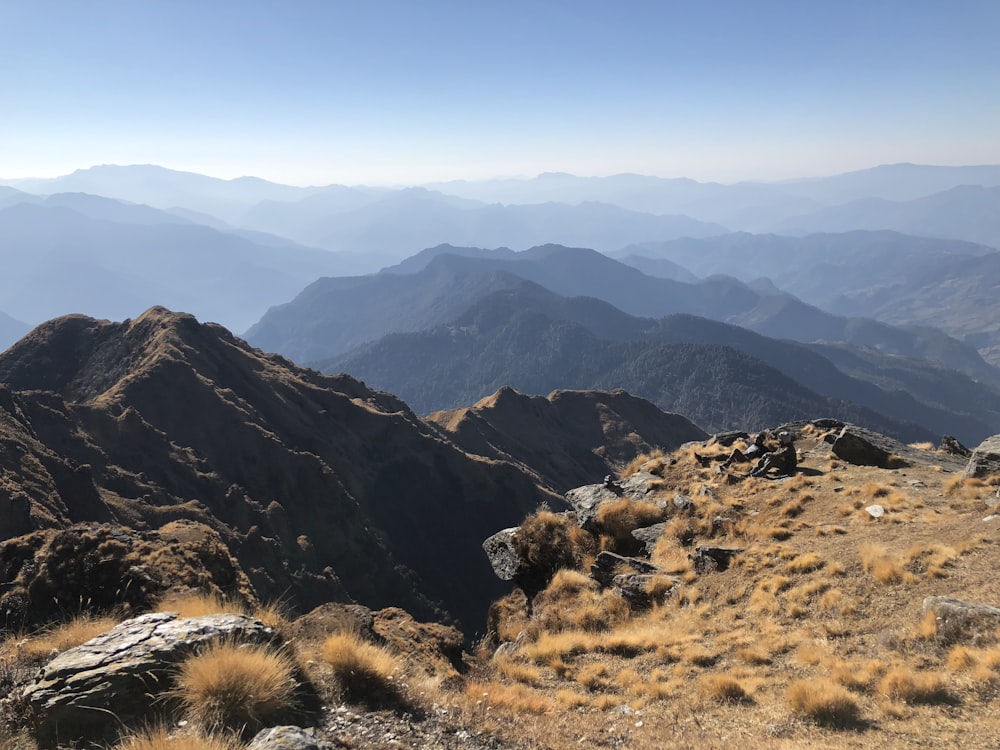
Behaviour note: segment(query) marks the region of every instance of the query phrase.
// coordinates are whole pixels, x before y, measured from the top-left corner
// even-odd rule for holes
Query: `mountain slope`
[[[155,307],[133,321],[116,324],[73,315],[43,324],[0,357],[3,428],[14,449],[4,451],[5,482],[14,484],[30,503],[30,514],[23,520],[30,528],[60,527],[79,520],[106,520],[140,528],[182,518],[202,522],[216,530],[247,572],[260,597],[286,597],[305,609],[346,594],[371,606],[399,605],[428,616],[445,610],[472,629],[479,626],[496,589],[479,544],[494,529],[512,524],[543,500],[558,505],[560,498],[538,488],[527,473],[507,463],[468,457],[393,396],[372,391],[350,377],[328,377],[256,351],[220,327]]]
[[[635,456],[657,450],[672,450],[688,441],[705,439],[707,435],[684,417],[662,411],[649,402],[624,392],[555,391],[547,397],[522,395],[507,386],[470,407],[432,413],[427,419],[440,427],[451,440],[468,452],[498,460],[511,460],[538,476],[540,482],[560,493],[594,481],[605,473],[618,474]]]
[[[550,316],[551,310],[587,307],[590,319],[601,318],[593,300],[571,300],[563,304],[536,290],[532,296],[513,290],[498,292],[449,324],[419,333],[391,335],[321,365],[328,372],[346,371],[380,387],[392,387],[416,409],[424,412],[450,408],[476,400],[507,384],[528,394],[544,394],[557,389],[623,389],[655,403],[661,409],[682,413],[708,431],[779,423],[812,414],[829,414],[868,424],[909,439],[931,435],[926,430],[885,417],[869,409],[817,394],[755,357],[728,346],[655,337],[656,322],[631,319],[617,311],[605,329],[625,334],[630,324],[632,335],[613,340],[600,338],[579,322]],[[820,356],[815,359],[835,380],[849,381]],[[813,356],[808,351],[798,350],[806,361]],[[865,386],[853,383],[860,392]]]

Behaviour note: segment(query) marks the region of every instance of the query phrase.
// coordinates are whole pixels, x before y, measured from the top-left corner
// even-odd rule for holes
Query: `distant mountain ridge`
[[[901,326],[933,326],[968,342],[995,365],[1000,363],[1000,303],[992,291],[1000,281],[1000,252],[980,244],[907,235],[884,230],[810,235],[800,237],[738,233],[713,238],[688,239],[631,246],[620,251],[626,263],[658,273],[656,264],[642,258],[667,259],[703,276],[724,271],[744,280],[764,275],[779,287],[833,314],[868,317]],[[983,379],[990,379],[990,374],[967,364],[956,368]],[[958,353],[941,351],[934,358],[955,363]]]
[[[372,384],[399,394],[417,410],[424,413],[465,404],[508,384],[527,394],[545,394],[556,388],[609,390],[619,388],[652,401],[663,410],[681,412],[709,431],[788,421],[808,411],[847,418],[914,441],[947,432],[973,442],[1000,429],[1000,391],[976,383],[956,373],[938,372],[925,364],[897,359],[897,366],[929,381],[956,384],[953,393],[939,385],[940,398],[924,393],[922,402],[900,389],[905,379],[883,379],[878,387],[872,381],[892,360],[883,356],[847,376],[826,359],[797,344],[772,340],[734,326],[680,314],[657,321],[631,317],[595,299],[566,299],[531,286],[494,292],[449,324],[420,332],[391,335],[319,365],[327,372],[348,372]]]
[[[321,279],[289,303],[272,309],[246,334],[251,343],[303,362],[323,360],[386,334],[412,332],[451,322],[484,294],[521,285],[518,279],[539,285],[565,297],[592,297],[606,301],[627,314],[651,319],[682,312],[734,323],[773,337],[805,341],[845,341],[911,357],[925,356],[926,351],[946,358],[952,368],[985,379],[997,380],[999,374],[971,348],[936,331],[906,330],[873,321],[834,316],[786,294],[762,293],[735,278],[716,276],[693,284],[652,277],[590,249],[545,245],[515,254],[506,249],[479,252],[466,247],[453,254],[447,244],[426,250],[381,274],[338,279]]]
[[[31,323],[76,311],[114,320],[138,315],[153,304],[163,303],[194,310],[202,317],[242,329],[258,318],[270,305],[290,297],[316,276],[338,272],[343,266],[337,255],[287,242],[260,244],[245,238],[206,227],[156,209],[88,195],[60,194],[44,199],[30,196],[0,210],[0,252],[6,261],[0,280],[0,303],[8,314]]]

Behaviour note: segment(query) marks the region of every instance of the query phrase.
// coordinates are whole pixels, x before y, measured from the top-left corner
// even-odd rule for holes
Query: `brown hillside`
[[[433,413],[426,420],[440,426],[452,440],[467,452],[495,459],[515,462],[536,475],[542,484],[560,493],[620,471],[639,454],[675,449],[687,441],[706,439],[707,434],[683,416],[664,412],[649,401],[621,391],[555,391],[546,397],[524,395],[506,386],[471,407]]]
[[[260,598],[287,598],[303,609],[347,595],[370,606],[400,605],[426,617],[448,611],[473,631],[483,620],[488,602],[499,590],[478,544],[496,528],[513,524],[543,501],[559,502],[516,466],[469,456],[442,437],[393,396],[373,391],[347,376],[328,377],[256,350],[215,324],[199,324],[193,317],[156,307],[134,320],[116,324],[73,315],[47,322],[0,357],[0,429],[2,436],[3,537],[85,521],[113,522],[132,529],[155,528],[180,518],[200,522],[216,531],[245,571]]]

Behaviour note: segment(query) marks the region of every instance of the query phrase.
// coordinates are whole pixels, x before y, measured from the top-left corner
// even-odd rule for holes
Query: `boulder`
[[[851,425],[845,425],[832,444],[831,450],[835,455],[843,460],[856,465],[873,466],[883,468],[897,468],[905,464],[898,458],[898,453],[893,449],[895,441],[868,430]]]
[[[937,639],[947,644],[959,642],[977,644],[995,641],[997,628],[1000,628],[1000,608],[985,604],[968,602],[948,597],[932,596],[924,599],[922,609],[924,613],[933,612],[936,620],[937,628]]]
[[[972,452],[964,471],[964,477],[982,477],[994,473],[1000,473],[1000,435],[995,435],[986,439],[976,448]]]
[[[281,639],[273,629],[250,617],[234,614],[222,614],[180,619],[176,613],[152,613],[128,620],[82,645],[63,652],[50,661],[23,690],[22,697],[30,708],[42,745],[85,738],[92,741],[112,737],[121,726],[150,720],[149,712],[169,687],[171,676],[180,662],[199,648],[222,640],[256,644],[277,644]]]
[[[313,728],[306,729],[296,726],[286,725],[262,729],[249,743],[247,750],[334,750],[334,745],[317,737]]]
[[[500,580],[507,581],[513,580],[520,569],[522,563],[515,549],[513,539],[519,527],[511,527],[500,531],[487,538],[482,545],[485,552],[496,575]]]
[[[698,546],[695,550],[693,557],[695,569],[700,572],[723,571],[728,568],[733,557],[746,550],[742,547]]]
[[[939,449],[950,454],[966,457],[970,457],[971,451],[953,436],[947,435],[942,436]]]
[[[647,555],[651,555],[667,524],[662,522],[653,525],[632,530],[630,535],[643,545]]]
[[[591,577],[603,586],[612,585],[613,580],[618,571],[623,568],[631,569],[628,572],[646,573],[651,574],[655,573],[659,574],[663,572],[659,567],[649,561],[633,557],[628,557],[607,551],[600,551],[591,567]]]
[[[587,530],[596,532],[596,518],[600,505],[605,502],[618,500],[624,497],[639,499],[646,497],[651,491],[650,483],[660,479],[653,474],[646,472],[639,472],[615,483],[612,489],[605,483],[581,486],[568,491],[565,496],[576,514],[578,525]]]
[[[635,608],[646,608],[662,602],[681,581],[678,577],[661,573],[632,573],[613,576],[611,588],[626,600]]]

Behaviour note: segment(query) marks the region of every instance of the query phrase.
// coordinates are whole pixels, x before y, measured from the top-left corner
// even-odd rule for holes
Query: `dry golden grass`
[[[3,651],[13,649],[23,658],[32,659],[51,656],[54,652],[61,652],[80,645],[114,628],[118,622],[116,618],[82,615],[64,623],[59,624],[36,635],[23,639],[11,640]]]
[[[597,521],[603,533],[614,541],[617,546],[625,543],[634,544],[634,540],[631,536],[631,532],[635,529],[652,525],[664,520],[666,512],[655,503],[627,498],[622,498],[616,501],[603,503],[600,507],[597,514]]]
[[[743,703],[751,701],[750,693],[741,681],[729,675],[719,674],[710,674],[702,677],[700,681],[700,688],[703,696],[720,703]]]
[[[115,750],[238,750],[242,746],[235,740],[225,735],[185,734],[177,734],[171,735],[165,727],[158,727],[128,736],[115,746]]]
[[[379,703],[398,699],[398,690],[394,681],[394,675],[401,666],[395,656],[385,649],[368,642],[351,631],[331,634],[322,644],[321,652],[324,662],[332,668],[334,676],[342,693],[350,700]]]
[[[918,672],[908,667],[900,665],[893,668],[878,682],[878,692],[892,700],[912,704],[917,703],[924,704],[947,703],[952,702],[953,698],[947,690],[945,679],[943,675],[934,673]]]
[[[287,653],[268,646],[223,642],[215,644],[185,660],[180,667],[172,694],[183,706],[187,714],[199,725],[211,729],[225,728],[250,731],[295,709],[296,680],[294,663]]]
[[[527,713],[538,714],[550,712],[555,706],[555,701],[544,694],[540,693],[520,684],[509,685],[497,682],[481,682],[475,681],[467,684],[465,690],[466,697],[476,702],[476,707],[484,711],[494,707],[498,707],[508,709],[517,713]]]
[[[788,690],[787,697],[792,708],[795,712],[824,726],[839,728],[849,728],[859,723],[861,716],[860,707],[855,698],[844,687],[826,679],[793,681]]]
[[[177,612],[180,617],[185,618],[227,613],[249,614],[248,608],[242,603],[236,600],[226,598],[214,593],[191,590],[182,592],[170,593],[158,602],[155,611],[164,612]]]
[[[542,671],[536,666],[532,664],[526,664],[506,655],[494,657],[493,664],[498,673],[509,680],[535,686],[542,684],[543,680]]]
[[[883,546],[875,544],[864,544],[860,550],[860,556],[864,570],[872,575],[874,579],[884,584],[911,583],[916,580],[916,576],[905,569],[903,560],[897,555],[890,554]]]

